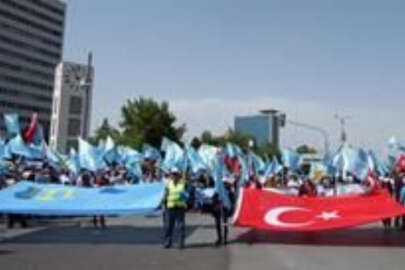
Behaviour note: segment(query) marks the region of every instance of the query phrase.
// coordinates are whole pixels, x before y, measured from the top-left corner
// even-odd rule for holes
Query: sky
[[[147,1],[121,0],[68,0],[64,53],[64,60],[86,62],[88,50],[94,53],[95,81],[92,120],[93,129],[100,125],[103,118],[107,116],[111,123],[118,123],[120,116],[120,108],[127,99],[143,96],[168,101],[179,122],[187,125],[186,138],[191,138],[205,130],[210,130],[216,135],[233,126],[233,116],[254,114],[261,109],[274,108],[286,113],[288,119],[323,127],[328,131],[333,145],[337,145],[339,138],[339,122],[333,117],[337,114],[351,117],[347,122],[348,140],[355,146],[373,148],[380,152],[384,150],[388,138],[394,135],[405,139],[404,107],[405,97],[405,1],[401,0],[305,0],[203,0],[151,0]],[[288,125],[281,132],[281,144],[285,147],[294,147],[304,142],[322,149],[322,137],[315,132]]]

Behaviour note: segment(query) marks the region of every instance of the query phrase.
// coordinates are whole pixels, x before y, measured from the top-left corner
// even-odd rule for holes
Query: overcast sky
[[[131,0],[69,0],[68,4],[64,56],[65,60],[85,62],[88,50],[93,50],[96,76],[94,94],[93,127],[98,126],[104,117],[108,117],[112,123],[116,123],[120,115],[120,106],[129,98],[135,98],[141,95],[169,101],[180,122],[185,122],[188,128],[187,138],[200,134],[204,129],[220,133],[233,124],[234,115],[253,114],[259,109],[274,108],[286,112],[289,119],[322,126],[330,133],[332,142],[336,143],[339,137],[338,123],[334,118],[335,113],[352,116],[347,125],[349,140],[356,146],[368,146],[381,151],[392,134],[405,139],[404,107],[405,97],[405,1],[401,0],[347,0],[305,0],[265,0],[261,1],[217,0],[192,1],[188,0],[135,1]],[[287,125],[282,134],[282,146],[294,146],[306,142],[320,147],[323,139],[318,134]]]

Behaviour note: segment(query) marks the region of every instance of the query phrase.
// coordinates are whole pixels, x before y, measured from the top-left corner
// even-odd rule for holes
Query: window
[[[35,22],[26,18],[24,18],[18,15],[12,14],[3,10],[0,10],[0,15],[15,21],[20,22],[31,27],[33,27],[44,32],[59,38],[63,37],[62,36],[62,31],[59,31],[51,29]]]
[[[78,119],[74,119],[70,118],[68,122],[68,136],[78,136],[80,135],[81,125],[81,121]]]
[[[61,42],[54,41],[48,38],[41,36],[38,34],[34,34],[30,32],[30,31],[26,29],[24,30],[17,27],[13,25],[10,25],[6,23],[0,22],[0,28],[5,31],[14,33],[22,36],[27,37],[42,43],[43,44],[49,46],[53,46],[53,47],[58,49],[59,51],[62,46]]]
[[[42,19],[52,23],[56,24],[60,26],[63,26],[63,20],[62,18],[56,19],[46,14],[47,13],[40,12],[25,5],[22,5],[12,0],[2,0],[2,2],[9,5],[9,6],[26,13]]]
[[[53,86],[47,85],[43,83],[35,82],[19,78],[13,76],[1,75],[0,73],[0,80],[16,84],[20,86],[26,86],[34,88],[36,88],[39,90],[48,90],[49,92],[53,92]]]
[[[55,13],[59,15],[64,16],[64,10],[61,8],[57,8],[49,5],[38,0],[29,0],[29,1],[34,3],[38,6]]]
[[[80,97],[75,96],[71,96],[70,98],[69,109],[69,113],[71,114],[75,114],[77,115],[82,113],[82,98]]]
[[[56,58],[58,59],[60,58],[60,54],[58,53],[54,53],[49,50],[43,49],[24,42],[1,35],[0,36],[0,40],[4,42],[5,43],[9,44],[12,46],[20,48],[36,53],[52,58]]]
[[[53,80],[54,78],[55,77],[51,74],[46,73],[30,69],[25,67],[26,66],[21,66],[11,63],[4,62],[0,60],[0,67],[9,69],[17,73],[19,72],[22,73],[36,76],[37,77],[41,77],[42,79],[49,80]]]
[[[20,91],[22,90],[16,89],[12,89],[8,88],[0,87],[0,94],[5,95],[11,96],[13,97],[27,99],[33,99],[33,100],[45,102],[50,103],[52,102],[52,98],[51,97],[47,97],[43,95],[28,93]]]
[[[0,54],[2,54],[10,57],[14,57],[21,60],[37,65],[41,66],[45,68],[48,68],[53,70],[56,65],[55,63],[46,62],[41,60],[38,60],[36,57],[35,59],[31,57],[25,55],[21,53],[14,52],[3,48],[0,48]]]

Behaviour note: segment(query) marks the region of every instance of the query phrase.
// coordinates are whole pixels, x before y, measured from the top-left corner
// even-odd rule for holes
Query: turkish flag
[[[294,231],[299,232],[338,229],[346,228],[375,222],[386,218],[393,217],[405,214],[405,208],[392,199],[390,195],[384,190],[378,190],[368,194],[333,197],[299,197],[277,193],[269,190],[249,189],[243,189],[240,190],[240,195],[237,207],[233,219],[234,225],[242,227],[250,227],[260,229],[275,231]]]

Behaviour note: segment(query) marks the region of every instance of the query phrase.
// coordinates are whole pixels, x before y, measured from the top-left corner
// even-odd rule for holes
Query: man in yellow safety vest
[[[179,247],[184,249],[185,239],[185,213],[187,209],[187,201],[188,197],[186,181],[182,176],[181,172],[175,167],[170,170],[171,175],[166,187],[164,196],[162,202],[165,206],[166,210],[166,220],[167,224],[165,224],[165,239],[164,248],[171,248],[175,226],[177,225],[179,230],[180,238],[180,243]]]

